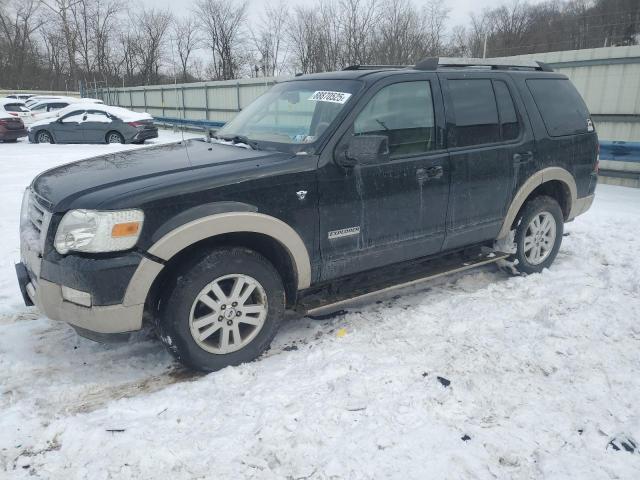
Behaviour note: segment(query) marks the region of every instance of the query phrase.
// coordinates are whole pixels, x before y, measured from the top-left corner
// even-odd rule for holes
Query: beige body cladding
[[[551,181],[559,181],[568,188],[569,195],[567,209],[568,213],[566,221],[570,221],[590,208],[593,199],[593,195],[579,199],[577,197],[577,187],[573,176],[565,169],[558,167],[550,167],[539,171],[530,177],[514,196],[502,226],[497,238],[499,240],[507,237],[518,213],[531,193],[538,187],[544,183]]]
[[[306,248],[301,238],[290,226],[278,219],[267,215],[251,212],[231,212],[212,215],[189,222],[169,232],[154,244],[148,251],[152,255],[167,261],[182,250],[202,240],[226,233],[239,232],[247,232],[264,234],[278,241],[285,249],[289,255],[295,270],[298,290],[310,287],[311,277],[311,270],[310,259]],[[145,258],[139,265],[130,282],[123,301],[124,307],[144,303],[152,283],[163,268],[161,264]]]

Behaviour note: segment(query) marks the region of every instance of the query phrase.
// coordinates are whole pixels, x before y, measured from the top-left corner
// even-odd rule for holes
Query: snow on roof
[[[10,104],[20,104],[24,105],[25,102],[21,100],[12,98],[1,98],[0,101],[0,106],[2,106]]]
[[[102,111],[110,114],[126,122],[129,122],[145,120],[151,120],[153,117],[149,114],[145,112],[137,112],[120,107],[106,105],[100,104],[92,104],[90,108],[92,110]]]
[[[99,111],[107,113],[125,122],[131,122],[147,120],[152,120],[153,118],[150,114],[146,113],[135,112],[124,108],[88,102],[75,102],[57,111],[55,116],[42,119],[31,124],[30,127],[33,127],[41,125],[46,125],[69,113],[77,111],[85,111],[89,110],[94,111]]]

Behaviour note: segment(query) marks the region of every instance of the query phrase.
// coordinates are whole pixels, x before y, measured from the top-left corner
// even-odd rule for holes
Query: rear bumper
[[[593,203],[595,197],[594,193],[590,195],[576,199],[575,203],[572,207],[570,217],[568,220],[569,221],[573,220],[576,217],[583,214],[590,209]]]
[[[157,138],[158,136],[158,129],[154,127],[155,128],[144,129],[139,132],[133,137],[133,141],[141,141],[153,138]]]
[[[44,315],[53,320],[63,321],[81,329],[101,334],[108,334],[129,332],[141,329],[144,304],[126,306],[122,304],[103,306],[95,306],[87,307],[73,303],[64,299],[62,293],[62,286],[34,276],[23,262],[15,265],[21,292],[27,305],[35,305]]]
[[[13,130],[5,129],[0,129],[0,141],[9,140],[15,140],[27,136],[28,133],[26,129]]]

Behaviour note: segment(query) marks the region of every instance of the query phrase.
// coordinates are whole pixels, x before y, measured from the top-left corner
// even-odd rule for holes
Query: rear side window
[[[48,105],[48,111],[55,111],[66,107],[70,104],[66,103],[52,103]]]
[[[501,136],[503,141],[513,140],[519,137],[520,131],[520,127],[516,111],[512,97],[506,83],[500,80],[496,80],[494,83],[494,88],[500,119]]]
[[[587,133],[587,127],[590,115],[584,102],[575,88],[568,79],[530,79],[526,82],[544,122],[548,134],[555,137]]]
[[[15,104],[5,104],[5,106],[4,107],[6,111],[11,112],[29,112],[29,108],[28,110],[23,104],[17,103]]]
[[[422,153],[435,149],[435,128],[434,111],[431,90],[429,81],[415,81],[392,84],[383,88],[374,96],[360,113],[354,123],[354,135],[384,135],[388,137],[390,154],[391,158]]]
[[[449,130],[449,146],[454,147],[460,147],[498,142],[500,138],[500,131],[497,107],[491,80],[485,79],[456,79],[448,81],[448,85],[456,124],[454,128]]]

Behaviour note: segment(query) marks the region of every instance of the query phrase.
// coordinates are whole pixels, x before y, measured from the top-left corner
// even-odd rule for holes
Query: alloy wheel
[[[550,255],[554,247],[556,240],[556,223],[555,219],[551,213],[545,211],[536,214],[529,224],[525,233],[523,244],[524,255],[527,261],[532,265],[538,265],[544,262]]]
[[[190,311],[189,324],[191,334],[194,340],[200,347],[208,352],[216,354],[225,354],[239,350],[249,344],[256,336],[264,325],[268,310],[267,296],[263,287],[258,281],[248,275],[240,274],[232,274],[217,278],[202,289],[196,298]]]
[[[109,144],[114,143],[124,143],[122,142],[122,138],[118,133],[112,132],[114,133],[110,133],[107,139],[107,141]]]

